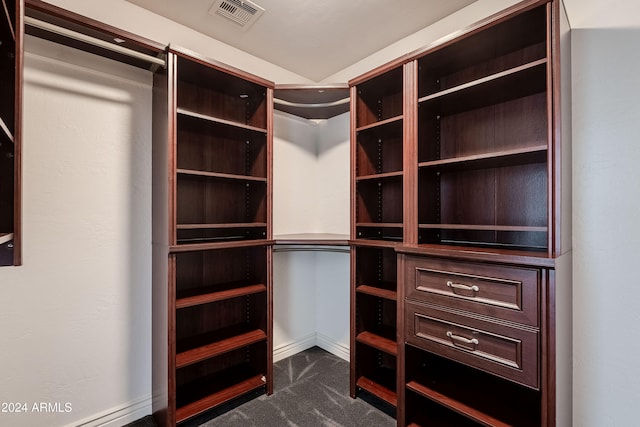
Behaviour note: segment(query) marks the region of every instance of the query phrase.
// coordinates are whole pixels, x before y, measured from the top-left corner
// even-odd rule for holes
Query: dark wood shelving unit
[[[2,5],[0,9],[0,91],[1,95],[0,100],[0,266],[21,265],[21,131],[23,55],[23,0],[2,0]]]
[[[160,275],[154,284],[155,349],[154,354],[154,389],[166,397],[154,406],[155,419],[162,425],[171,426],[249,393],[260,391],[269,394],[273,391],[272,364],[272,233],[271,229],[272,165],[272,83],[178,48],[171,48],[167,54],[167,69],[155,71],[154,80],[154,184],[158,196],[154,201],[154,239],[159,245],[154,261],[158,271],[166,270],[164,281]]]
[[[405,167],[404,158],[404,135],[406,123],[405,86],[405,71],[402,64],[396,61],[349,82],[351,89],[351,269],[351,356],[350,393],[353,398],[364,392],[376,397],[379,404],[397,406],[396,372],[398,368],[397,317],[398,295],[397,268],[395,248],[402,243],[405,235],[404,216]]]
[[[460,32],[456,37],[407,55],[405,67],[415,70],[413,82],[405,82],[407,97],[413,98],[413,112],[405,112],[404,183],[405,205],[410,211],[404,214],[405,238],[397,248],[398,262],[400,335],[398,380],[398,426],[436,425],[551,426],[567,424],[566,399],[555,391],[565,387],[569,361],[556,359],[556,350],[570,355],[570,342],[557,341],[557,333],[570,336],[570,292],[565,289],[570,284],[570,186],[563,171],[570,170],[570,134],[565,129],[570,113],[561,99],[570,94],[570,85],[559,67],[567,65],[568,46],[559,47],[569,27],[560,1],[526,0]]]

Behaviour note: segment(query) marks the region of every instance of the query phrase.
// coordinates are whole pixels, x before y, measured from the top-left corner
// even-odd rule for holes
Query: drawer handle
[[[476,293],[479,292],[479,287],[476,285],[469,286],[464,284],[456,283],[455,283],[451,281],[447,281],[447,286],[454,289],[458,289],[467,291],[471,291]]]
[[[451,339],[454,345],[456,345],[456,341],[460,342],[467,345],[472,345],[476,346],[479,344],[479,340],[475,338],[469,339],[455,334],[450,331],[446,331],[446,336]]]

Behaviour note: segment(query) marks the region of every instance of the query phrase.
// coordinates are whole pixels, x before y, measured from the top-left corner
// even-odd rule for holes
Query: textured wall
[[[48,427],[71,424],[130,406],[150,396],[150,254],[151,172],[150,149],[150,75],[143,71],[93,58],[31,38],[27,44],[24,97],[24,153],[23,222],[24,238],[23,267],[0,269],[0,379],[0,402],[26,402],[30,408],[26,414],[0,414],[0,426]],[[33,411],[32,403],[46,403],[45,412]],[[84,68],[90,64],[100,70]]]
[[[640,159],[639,129],[640,67],[640,29],[595,29],[572,31],[573,107],[573,163],[574,333],[574,426],[629,426],[638,424],[635,406],[640,399],[640,369],[637,362],[640,350],[637,338],[640,334],[640,289],[636,270],[639,262],[640,230],[637,217],[640,210],[640,175],[637,170]]]

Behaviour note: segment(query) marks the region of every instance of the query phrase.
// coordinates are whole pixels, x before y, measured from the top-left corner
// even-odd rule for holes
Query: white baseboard
[[[342,359],[350,362],[350,351],[349,347],[342,344],[338,342],[327,336],[320,333],[316,333],[316,344],[317,346]]]
[[[108,410],[85,419],[68,425],[67,427],[120,427],[135,421],[152,413],[152,401],[151,394],[147,396]]]
[[[74,423],[67,425],[67,427],[120,427],[144,417],[152,413],[152,401],[151,394],[147,396],[111,409]],[[276,362],[303,351],[317,345],[319,347],[345,360],[349,361],[349,348],[325,335],[317,333],[313,333],[296,341],[274,348],[273,360]]]
[[[290,343],[278,346],[277,348],[274,348],[273,355],[273,359],[274,363],[281,360],[303,351],[316,345],[316,334],[312,333],[302,338]]]
[[[294,355],[314,346],[317,346],[328,352],[337,356],[344,360],[349,361],[350,359],[350,355],[349,348],[327,336],[319,333],[314,333],[295,341],[275,348],[274,349],[273,359],[274,363]]]

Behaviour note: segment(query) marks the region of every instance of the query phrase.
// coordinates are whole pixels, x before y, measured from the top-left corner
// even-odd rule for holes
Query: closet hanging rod
[[[103,40],[93,37],[62,27],[27,16],[23,19],[26,25],[70,38],[118,53],[149,62],[166,68],[166,60],[156,57],[121,46],[113,44]]]
[[[292,107],[309,108],[317,108],[330,107],[342,105],[346,104],[350,102],[350,98],[349,97],[342,99],[336,101],[324,103],[299,103],[287,101],[276,98],[274,98],[274,103],[280,105]]]
[[[335,247],[278,247],[276,246],[273,250],[273,252],[322,252],[345,253],[350,253],[350,250],[347,248],[344,249]]]

